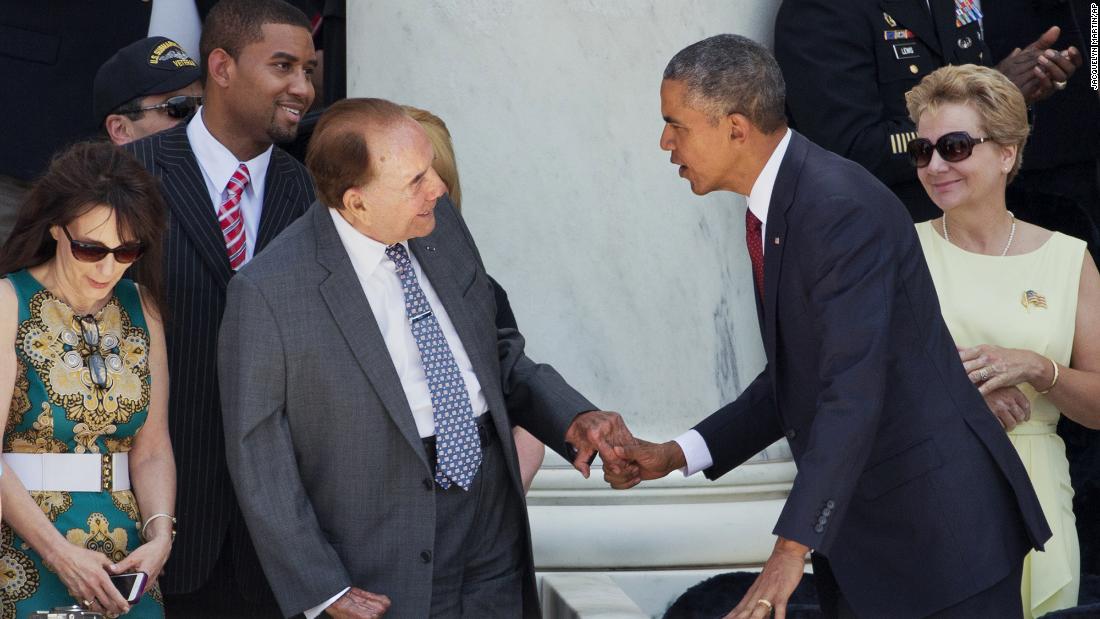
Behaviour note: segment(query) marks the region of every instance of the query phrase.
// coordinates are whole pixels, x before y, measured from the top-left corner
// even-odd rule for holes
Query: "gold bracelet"
[[[1050,392],[1054,388],[1058,381],[1059,377],[1059,368],[1057,363],[1051,359],[1047,359],[1052,362],[1053,370],[1054,374],[1053,379],[1050,385],[1047,389],[1039,391],[1036,393],[1044,395]]]
[[[172,541],[174,541],[176,535],[175,524],[177,523],[177,519],[173,516],[167,513],[156,513],[151,516],[142,522],[135,523],[138,527],[140,536],[142,540],[149,541],[145,534],[147,526],[153,521],[159,518],[169,518],[171,521],[173,526],[171,531]]]

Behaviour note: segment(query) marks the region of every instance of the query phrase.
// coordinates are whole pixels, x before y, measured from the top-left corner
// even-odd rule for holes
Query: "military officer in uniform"
[[[916,222],[929,219],[940,214],[918,181],[905,151],[916,130],[906,111],[904,94],[935,69],[950,64],[994,64],[984,38],[980,0],[783,0],[775,23],[775,52],[788,87],[787,107],[792,126],[816,143],[863,165],[899,195]],[[1082,61],[1077,49],[1049,50],[1060,34],[1053,28],[1025,48],[1015,51],[997,65],[1022,91],[1029,103],[1052,95]]]

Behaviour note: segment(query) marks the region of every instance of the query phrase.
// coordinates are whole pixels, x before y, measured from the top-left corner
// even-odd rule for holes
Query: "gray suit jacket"
[[[282,609],[288,616],[318,605],[343,588],[352,585],[389,596],[394,603],[388,616],[426,618],[431,604],[432,566],[421,554],[434,548],[435,512],[431,471],[402,387],[370,307],[326,207],[316,204],[232,279],[220,337],[219,368],[228,461],[240,502],[266,573]],[[516,330],[496,330],[494,294],[470,233],[450,202],[442,197],[435,211],[438,225],[432,234],[409,244],[452,320],[484,391],[509,467],[512,490],[523,497],[510,425],[521,425],[559,453],[564,452],[564,433],[577,413],[597,408],[570,387],[552,368],[526,358],[523,338]],[[525,615],[538,615],[528,532],[526,548]]]

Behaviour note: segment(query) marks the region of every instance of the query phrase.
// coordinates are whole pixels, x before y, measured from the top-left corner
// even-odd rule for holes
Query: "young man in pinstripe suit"
[[[200,45],[206,103],[189,123],[130,144],[131,150],[158,179],[170,210],[165,256],[168,287],[167,338],[170,377],[170,426],[178,467],[178,538],[162,579],[168,617],[266,617],[279,615],[242,518],[226,466],[215,356],[227,285],[233,274],[310,206],[315,194],[308,172],[288,154],[272,144],[290,141],[296,136],[300,118],[315,98],[310,76],[316,64],[310,24],[303,13],[280,0],[223,0],[207,15]]]

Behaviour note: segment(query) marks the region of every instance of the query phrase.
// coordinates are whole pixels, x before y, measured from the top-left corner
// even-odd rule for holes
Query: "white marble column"
[[[678,49],[709,35],[733,31],[770,44],[776,1],[766,0],[352,0],[348,2],[348,87],[350,96],[377,96],[429,109],[447,122],[454,140],[463,188],[463,210],[489,270],[507,290],[532,358],[550,363],[599,406],[621,411],[636,434],[652,440],[670,439],[737,395],[762,368],[763,358],[744,242],[744,199],[731,193],[695,197],[657,145],[662,126],[658,90],[664,65]],[[760,462],[744,466],[717,483],[675,475],[631,493],[611,493],[596,479],[584,481],[551,453],[529,496],[537,564],[541,570],[707,567],[719,569],[761,562],[771,545],[770,531],[794,472],[779,444]]]

